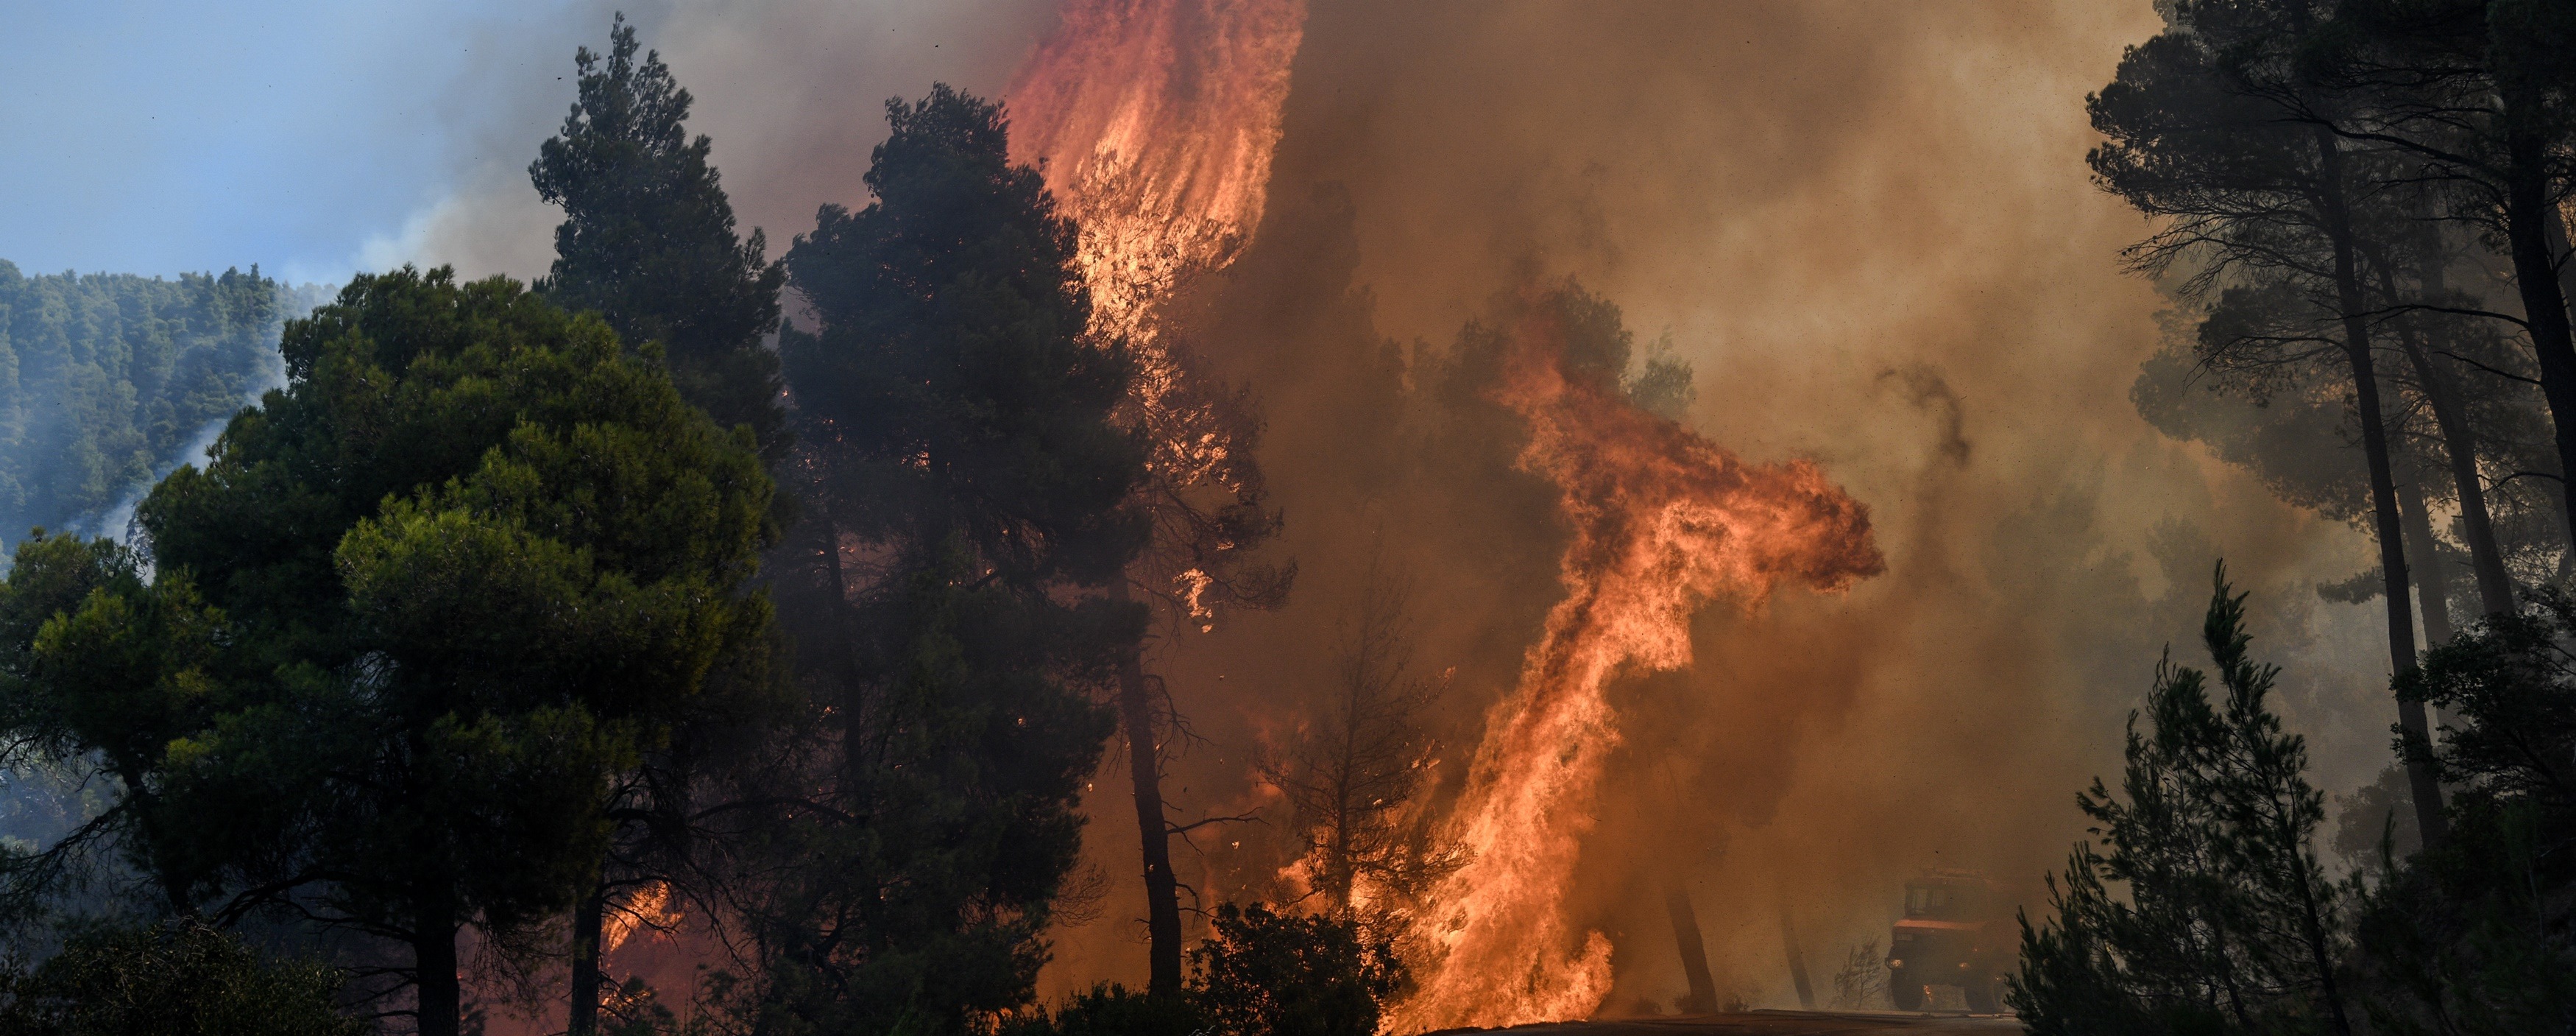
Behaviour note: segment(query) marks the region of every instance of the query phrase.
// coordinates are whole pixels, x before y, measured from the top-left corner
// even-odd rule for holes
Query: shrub
[[[1225,903],[1214,916],[1211,937],[1192,951],[1191,997],[1217,1032],[1230,1036],[1372,1036],[1378,1029],[1381,1005],[1405,983],[1405,970],[1387,939],[1366,937],[1355,922],[1327,917],[1278,914],[1257,903],[1244,908]]]
[[[1023,1014],[1000,1025],[996,1036],[1190,1036],[1206,1028],[1206,1020],[1193,997],[1152,997],[1117,984],[1106,984],[1078,994],[1051,1014],[1043,1010]]]
[[[153,927],[100,929],[72,937],[61,952],[31,969],[13,965],[0,972],[0,1036],[347,1036],[368,1032],[365,1022],[339,1014],[333,1003],[343,978],[335,969],[320,964],[267,960],[235,937],[198,923],[176,922]]]

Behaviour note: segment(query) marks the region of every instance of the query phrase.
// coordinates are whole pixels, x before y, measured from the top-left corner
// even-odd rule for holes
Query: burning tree
[[[1356,606],[1342,625],[1333,666],[1335,680],[1320,715],[1300,730],[1288,748],[1262,766],[1266,777],[1284,792],[1314,890],[1335,916],[1365,915],[1372,927],[1390,925],[1437,881],[1466,862],[1457,848],[1437,842],[1415,796],[1428,784],[1437,746],[1420,728],[1420,714],[1434,702],[1439,687],[1415,671],[1408,616],[1409,584],[1372,560]]]
[[[1079,259],[1092,300],[1092,336],[1133,351],[1138,369],[1120,419],[1148,445],[1146,473],[1130,505],[1150,522],[1154,536],[1115,592],[1156,602],[1168,634],[1211,630],[1220,606],[1267,610],[1284,602],[1295,567],[1263,561],[1254,552],[1280,528],[1253,455],[1261,423],[1248,392],[1222,386],[1200,368],[1163,309],[1186,283],[1231,264],[1259,222],[1290,60],[1303,33],[1302,0],[1268,0],[1236,5],[1093,0],[1067,5],[1059,33],[1046,42],[1009,90],[1025,126],[1019,152],[1037,159],[1081,231]],[[1160,678],[1146,672],[1141,643],[1118,667],[1116,701],[1129,759],[1148,908],[1150,992],[1177,996],[1182,982],[1180,885],[1171,865],[1171,836],[1223,817],[1176,825],[1161,794],[1163,767],[1189,736]]]

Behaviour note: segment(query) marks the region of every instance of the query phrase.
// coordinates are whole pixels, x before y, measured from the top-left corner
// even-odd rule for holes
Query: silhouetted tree
[[[2576,602],[2556,588],[2542,588],[2522,611],[2489,619],[2427,655],[2423,668],[2399,680],[2400,692],[2438,706],[2447,716],[2440,745],[2401,731],[2400,753],[2430,763],[2456,788],[2451,805],[2455,837],[2401,863],[2383,843],[2380,872],[2388,877],[2362,897],[2355,930],[2361,953],[2354,968],[2377,1031],[2396,1033],[2519,1033],[2563,1030],[2576,1023],[2576,937],[2570,937],[2576,872],[2567,850],[2576,843],[2576,670]]]
[[[1226,1036],[1368,1036],[1378,1032],[1382,1006],[1402,985],[1407,974],[1387,938],[1345,919],[1277,913],[1258,903],[1243,908],[1228,902],[1214,912],[1210,937],[1191,952],[1195,970],[1188,994],[1218,1031]]]
[[[809,507],[794,566],[778,590],[801,603],[796,632],[811,735],[774,786],[764,842],[743,855],[761,868],[740,895],[761,963],[745,1005],[763,1031],[963,1031],[973,1018],[1027,1003],[1044,950],[1039,938],[1079,850],[1078,799],[1111,725],[1094,700],[1141,632],[1142,609],[1106,596],[1148,534],[1128,502],[1142,476],[1143,446],[1113,421],[1133,368],[1128,356],[1085,335],[1089,304],[1073,261],[1075,238],[1033,169],[1008,162],[1007,126],[999,107],[940,85],[916,103],[888,102],[890,130],[864,178],[876,199],[858,213],[828,205],[786,258],[791,280],[821,325],[781,332],[799,432],[795,468]]]
[[[2221,564],[2202,633],[2219,684],[2215,702],[2205,673],[2162,661],[2145,711],[2147,731],[2131,713],[2121,794],[2114,796],[2099,780],[2077,800],[2111,853],[2079,843],[2050,897],[2057,916],[2035,927],[2023,919],[2023,963],[2007,997],[2034,1034],[2071,1034],[2182,1031],[2264,1032],[2283,1026],[2352,1032],[2336,968],[2347,944],[2335,886],[2326,879],[2312,845],[2323,816],[2322,796],[2307,783],[2304,740],[2286,732],[2266,701],[2278,669],[2251,660],[2242,595],[2231,593]],[[2126,884],[2126,901],[2108,891],[2111,883]]]
[[[2388,426],[2369,322],[2377,304],[2366,282],[2367,233],[2389,218],[2387,200],[2344,139],[2306,115],[2336,103],[2297,60],[2297,45],[2315,31],[2323,13],[2300,0],[2178,5],[2168,8],[2169,30],[2125,53],[2118,77],[2086,102],[2095,127],[2110,139],[2087,155],[2098,184],[2164,224],[2127,253],[2133,270],[2160,275],[2179,262],[2198,264],[2178,283],[2184,294],[2216,300],[2200,332],[2203,358],[2252,374],[2321,360],[2339,365],[2350,388],[2369,480],[2373,531],[2379,544],[2391,666],[2401,672],[2415,664],[2414,620]],[[2440,789],[2423,766],[2409,770],[2419,823],[2437,840],[2441,829]],[[2400,701],[2400,721],[2413,731],[2426,729],[2421,706]]]
[[[345,977],[336,969],[312,962],[267,960],[232,936],[199,923],[175,922],[151,927],[90,930],[72,937],[59,953],[30,968],[13,961],[0,974],[0,1036],[346,1036],[363,1036],[373,1030],[366,1021],[341,1014],[334,1001]]]
[[[571,310],[597,310],[632,348],[658,342],[682,396],[726,427],[749,426],[765,459],[781,458],[787,446],[777,359],[761,340],[778,326],[784,270],[766,260],[762,230],[738,241],[732,209],[709,157],[711,142],[704,134],[690,140],[683,127],[693,100],[653,51],[639,65],[637,33],[619,15],[606,56],[577,48],[578,97],[557,136],[544,142],[529,172],[541,198],[566,213],[555,234],[557,258],[533,289]]]
[[[1420,727],[1420,714],[1433,702],[1437,687],[1413,669],[1408,590],[1402,577],[1371,563],[1357,603],[1342,622],[1334,650],[1334,682],[1283,754],[1262,764],[1266,777],[1283,791],[1316,891],[1333,917],[1352,918],[1354,885],[1368,881],[1380,912],[1411,899],[1462,862],[1455,850],[1435,843],[1413,800],[1429,783],[1425,766],[1436,747]]]
[[[1128,755],[1148,908],[1149,994],[1169,997],[1180,992],[1182,977],[1180,886],[1171,862],[1170,840],[1202,825],[1245,819],[1221,816],[1182,823],[1172,820],[1161,786],[1165,766],[1192,738],[1161,676],[1146,671],[1147,646],[1157,626],[1169,642],[1192,630],[1211,633],[1221,609],[1266,610],[1284,605],[1297,568],[1263,559],[1260,549],[1281,530],[1281,514],[1267,504],[1265,482],[1256,458],[1262,423],[1248,390],[1228,389],[1200,366],[1185,344],[1169,338],[1151,344],[1119,414],[1119,424],[1133,431],[1146,446],[1144,470],[1129,507],[1148,520],[1151,536],[1112,593],[1119,600],[1144,600],[1160,619],[1118,664],[1116,705]]]
[[[2334,22],[2301,57],[2303,69],[2332,90],[2333,102],[2308,105],[2295,113],[2302,121],[2405,161],[2390,177],[2445,188],[2448,217],[2482,228],[2490,244],[2508,260],[2523,312],[2519,318],[2496,313],[2526,330],[2552,416],[2562,470],[2576,458],[2576,352],[2561,268],[2568,252],[2557,209],[2576,182],[2576,11],[2563,4],[2488,0],[2347,0],[2333,6]]]

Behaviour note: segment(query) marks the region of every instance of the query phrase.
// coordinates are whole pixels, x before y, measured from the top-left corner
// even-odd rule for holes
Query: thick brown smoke
[[[2119,721],[2166,641],[2188,645],[2211,559],[2223,551],[2276,609],[2269,643],[2321,685],[2295,700],[2325,755],[2365,758],[2385,741],[2376,673],[2332,668],[2368,617],[2319,607],[2301,581],[2357,568],[2348,532],[2281,508],[2235,472],[2153,434],[2127,404],[2129,382],[2156,341],[2159,298],[2112,261],[2141,224],[2084,182],[2082,98],[2156,22],[2151,7],[1746,5],[1314,4],[1295,66],[1266,222],[1201,319],[1195,344],[1261,393],[1271,422],[1262,453],[1304,575],[1290,609],[1163,646],[1161,665],[1207,743],[1181,761],[1170,791],[1192,817],[1270,806],[1251,763],[1331,681],[1323,649],[1373,557],[1394,557],[1415,582],[1424,667],[1447,673],[1448,766],[1463,769],[1489,707],[1509,693],[1554,604],[1566,520],[1530,485],[1469,492],[1385,458],[1428,450],[1377,412],[1398,407],[1471,318],[1498,319],[1496,292],[1571,273],[1697,368],[1692,427],[1759,460],[1812,459],[1874,511],[1889,573],[1838,598],[1793,594],[1762,613],[1710,607],[1696,619],[1690,668],[1616,682],[1617,745],[1568,897],[1571,928],[1606,935],[1616,984],[1606,1009],[1673,1000],[1682,985],[1656,882],[1693,891],[1724,991],[1758,1004],[1791,1005],[1778,916],[1790,909],[1820,977],[1857,941],[1884,934],[1901,880],[1923,866],[1968,866],[2031,885],[2080,832],[2067,795],[2114,760]],[[1179,866],[1204,901],[1298,892],[1278,877],[1293,852],[1275,826],[1200,835]],[[1121,883],[1093,926],[1060,933],[1055,991],[1141,974],[1140,907]],[[1104,874],[1132,874],[1117,778],[1100,780],[1091,845]]]

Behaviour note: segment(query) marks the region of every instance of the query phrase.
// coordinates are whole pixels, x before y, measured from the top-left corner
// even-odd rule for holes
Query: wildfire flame
[[[1095,323],[1149,348],[1160,339],[1151,307],[1190,274],[1222,268],[1236,256],[1260,221],[1293,57],[1303,36],[1305,0],[1071,0],[1062,10],[1060,27],[1026,62],[1009,89],[1015,159],[1041,165],[1051,189],[1082,232],[1079,261],[1095,298]]]
[[[1688,618],[1720,596],[1757,604],[1784,581],[1832,591],[1882,570],[1864,509],[1806,462],[1755,466],[1593,384],[1566,377],[1557,329],[1535,321],[1521,329],[1502,400],[1527,420],[1533,437],[1520,463],[1555,480],[1576,535],[1561,564],[1568,597],[1551,611],[1543,639],[1529,651],[1518,691],[1492,710],[1451,828],[1474,859],[1437,888],[1415,934],[1439,956],[1389,1026],[1397,1031],[1584,1017],[1609,991],[1609,942],[1598,933],[1577,934],[1562,905],[1606,758],[1619,739],[1605,686],[1623,667],[1674,668],[1689,663]],[[1041,164],[1051,189],[1081,230],[1079,261],[1094,299],[1093,332],[1126,340],[1143,367],[1134,401],[1160,477],[1174,485],[1223,483],[1233,439],[1211,423],[1155,308],[1191,278],[1231,264],[1259,225],[1293,57],[1304,33],[1305,0],[1069,0],[1058,32],[1037,49],[1009,89],[1016,160]],[[1205,575],[1193,569],[1178,576],[1195,614]]]
[[[644,930],[670,931],[677,927],[682,915],[667,883],[652,881],[633,891],[605,918],[601,949],[603,953],[616,951],[638,932]]]
[[[1070,0],[1056,32],[1036,50],[1009,87],[1014,159],[1040,165],[1063,214],[1076,222],[1080,235],[1077,259],[1093,301],[1091,333],[1126,344],[1138,366],[1126,416],[1150,445],[1147,464],[1156,485],[1184,495],[1203,490],[1244,496],[1246,474],[1237,457],[1243,430],[1218,388],[1197,377],[1163,327],[1160,306],[1192,279],[1225,268],[1240,254],[1260,222],[1294,55],[1303,37],[1305,0]],[[1208,631],[1210,574],[1182,561],[1163,566],[1171,584],[1163,591]],[[1190,507],[1152,507],[1159,524],[1182,520]],[[1194,542],[1193,530],[1176,528],[1157,538]]]
[[[1700,606],[1722,596],[1757,604],[1784,581],[1832,592],[1883,570],[1864,508],[1807,462],[1754,466],[1676,424],[1654,417],[1598,385],[1566,375],[1557,328],[1533,317],[1517,336],[1500,400],[1527,420],[1532,437],[1519,463],[1554,480],[1575,535],[1560,564],[1567,597],[1550,611],[1542,639],[1528,652],[1517,692],[1493,708],[1450,827],[1474,858],[1437,888],[1414,933],[1440,956],[1418,993],[1399,1008],[1394,1031],[1501,1025],[1589,1016],[1610,990],[1609,941],[1597,932],[1577,934],[1563,904],[1608,754],[1620,738],[1605,692],[1610,679],[1629,666],[1668,670],[1690,663],[1689,619]]]

